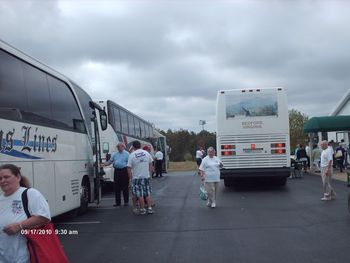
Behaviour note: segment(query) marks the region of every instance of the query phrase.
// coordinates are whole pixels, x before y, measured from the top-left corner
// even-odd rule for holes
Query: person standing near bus
[[[328,142],[326,141],[322,141],[321,144],[322,151],[321,156],[321,175],[322,179],[324,196],[320,199],[323,201],[328,201],[335,197],[336,195],[331,185],[331,182],[333,174],[333,149],[329,147],[328,146]]]
[[[128,175],[127,166],[129,154],[125,149],[125,145],[120,141],[117,145],[117,152],[114,152],[109,160],[101,165],[102,167],[113,164],[114,170],[114,182],[115,198],[115,202],[114,207],[121,207],[121,190],[123,193],[124,205],[127,206],[129,205],[129,179]]]
[[[207,206],[213,208],[217,207],[216,206],[216,197],[219,181],[220,183],[220,170],[223,166],[223,165],[220,159],[216,156],[215,155],[215,150],[213,147],[209,147],[207,151],[207,156],[203,159],[199,168],[200,174],[202,181],[205,181],[205,186],[208,193],[208,199]]]
[[[196,158],[197,168],[199,169],[200,166],[204,155],[204,152],[203,147],[200,147],[196,152]],[[198,174],[200,174],[200,171],[198,171]]]
[[[22,198],[22,194],[25,189],[30,187],[27,179],[21,175],[20,168],[11,164],[5,164],[0,167],[0,187],[3,192],[0,196],[0,262],[30,262],[30,257],[27,245],[27,241],[25,236],[21,234],[21,231],[42,226],[50,222],[51,218],[49,206],[46,200],[38,190],[31,188],[27,191],[28,199],[28,208],[32,216],[28,218],[23,208]]]
[[[162,173],[163,167],[163,154],[158,148],[157,151],[155,154],[155,163],[156,177],[163,177]]]
[[[131,181],[131,188],[133,196],[133,211],[135,214],[139,214],[143,215],[147,213],[149,214],[153,214],[152,206],[149,206],[146,211],[145,206],[144,198],[146,198],[147,204],[152,204],[151,194],[152,190],[151,188],[149,176],[153,169],[152,164],[152,158],[150,154],[146,151],[141,149],[141,145],[140,141],[135,140],[133,143],[133,148],[136,150],[130,154],[127,165],[128,169],[129,178]],[[138,200],[140,208],[138,211],[137,204]]]

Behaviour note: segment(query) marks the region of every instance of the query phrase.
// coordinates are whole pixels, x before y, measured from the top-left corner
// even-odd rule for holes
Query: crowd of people
[[[152,189],[150,179],[155,173],[155,177],[163,177],[162,173],[164,156],[160,149],[156,149],[154,156],[152,156],[151,148],[146,145],[141,150],[141,142],[136,140],[132,144],[130,152],[126,151],[124,143],[119,142],[117,145],[117,151],[112,154],[110,159],[101,165],[103,167],[113,165],[114,171],[114,180],[115,202],[114,207],[121,207],[121,193],[123,193],[124,206],[129,206],[129,189],[131,189],[132,196],[133,210],[134,213],[143,215],[147,213],[149,214],[153,214],[153,209],[152,207],[154,204],[151,197]]]
[[[306,173],[307,169],[312,167],[315,172],[320,173],[321,171],[320,162],[321,164],[321,155],[322,151],[317,144],[312,144],[312,149],[311,151],[308,145],[304,148],[302,144],[298,144],[295,150],[294,154],[296,161],[302,163],[302,167]],[[332,166],[333,168],[337,168],[341,173],[346,170],[349,162],[348,160],[350,157],[349,149],[349,145],[342,140],[338,143],[336,143],[332,140],[328,142],[329,149],[332,151],[332,155],[333,159]]]
[[[349,145],[342,139],[339,143],[335,143],[333,140],[329,141],[329,142],[325,140],[320,143],[320,147],[316,144],[313,145],[312,150],[307,146],[305,148],[300,144],[298,144],[295,151],[296,162],[302,163],[301,168],[307,173],[307,169],[312,167],[314,172],[321,174],[324,196],[320,199],[323,201],[328,201],[333,199],[337,196],[335,192],[331,185],[334,169],[339,169],[340,174],[347,169],[348,164],[349,152]]]

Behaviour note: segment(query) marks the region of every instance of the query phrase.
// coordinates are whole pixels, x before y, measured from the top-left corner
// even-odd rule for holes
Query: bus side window
[[[83,121],[78,107],[73,95],[65,83],[55,78],[48,76],[50,91],[52,114],[54,120],[61,124],[63,128],[75,129],[79,130],[82,126],[77,124],[74,128],[74,122],[78,123],[78,121]],[[87,132],[81,130],[79,132]]]
[[[21,120],[21,112],[27,111],[27,105],[26,92],[24,88],[23,75],[21,64],[22,62],[18,59],[4,51],[0,50],[0,111],[0,116],[4,118],[8,119]]]
[[[51,110],[49,90],[46,76],[47,74],[39,70],[28,64],[24,63],[23,62],[24,83],[27,92],[28,114],[24,115],[24,119],[33,122],[52,125],[52,115]]]

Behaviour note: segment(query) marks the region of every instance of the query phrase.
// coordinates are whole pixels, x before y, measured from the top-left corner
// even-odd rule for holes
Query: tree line
[[[175,131],[169,129],[168,131],[159,131],[166,136],[167,142],[171,150],[170,155],[170,161],[178,162],[183,161],[195,161],[195,153],[198,148],[201,147],[206,150],[208,147],[212,146],[216,149],[216,133],[203,130],[198,133],[182,129]],[[307,139],[307,135],[303,132],[304,125],[308,120],[308,116],[295,109],[290,109],[289,114],[290,138],[291,150],[293,150],[296,144],[300,143],[305,145]]]

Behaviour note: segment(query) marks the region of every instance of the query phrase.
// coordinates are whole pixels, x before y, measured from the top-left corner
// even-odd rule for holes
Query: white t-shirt
[[[21,196],[23,192],[26,188],[20,187],[16,192],[9,196],[0,195],[0,262],[4,262],[29,263],[29,253],[27,247],[27,242],[25,237],[19,233],[10,236],[3,232],[4,226],[22,221],[27,219],[23,206]],[[49,207],[47,202],[41,193],[35,189],[32,188],[27,191],[28,201],[28,209],[31,215],[42,216],[51,220]]]
[[[205,175],[205,181],[208,182],[219,182],[220,180],[220,163],[221,163],[220,159],[216,156],[214,156],[211,158],[208,156],[206,156],[202,161],[201,166],[200,164],[199,170],[204,171]]]
[[[333,161],[333,151],[332,147],[328,147],[327,149],[322,151],[321,156],[321,167],[323,168],[328,166],[329,161]]]
[[[202,159],[203,157],[203,151],[199,150],[197,150],[196,153],[196,159]]]
[[[158,160],[163,160],[163,153],[161,151],[157,151],[155,155],[155,159]]]
[[[132,168],[132,179],[148,178],[150,177],[149,170],[149,164],[153,161],[151,156],[147,151],[140,149],[138,149],[130,154],[129,157],[127,166],[131,168]]]

